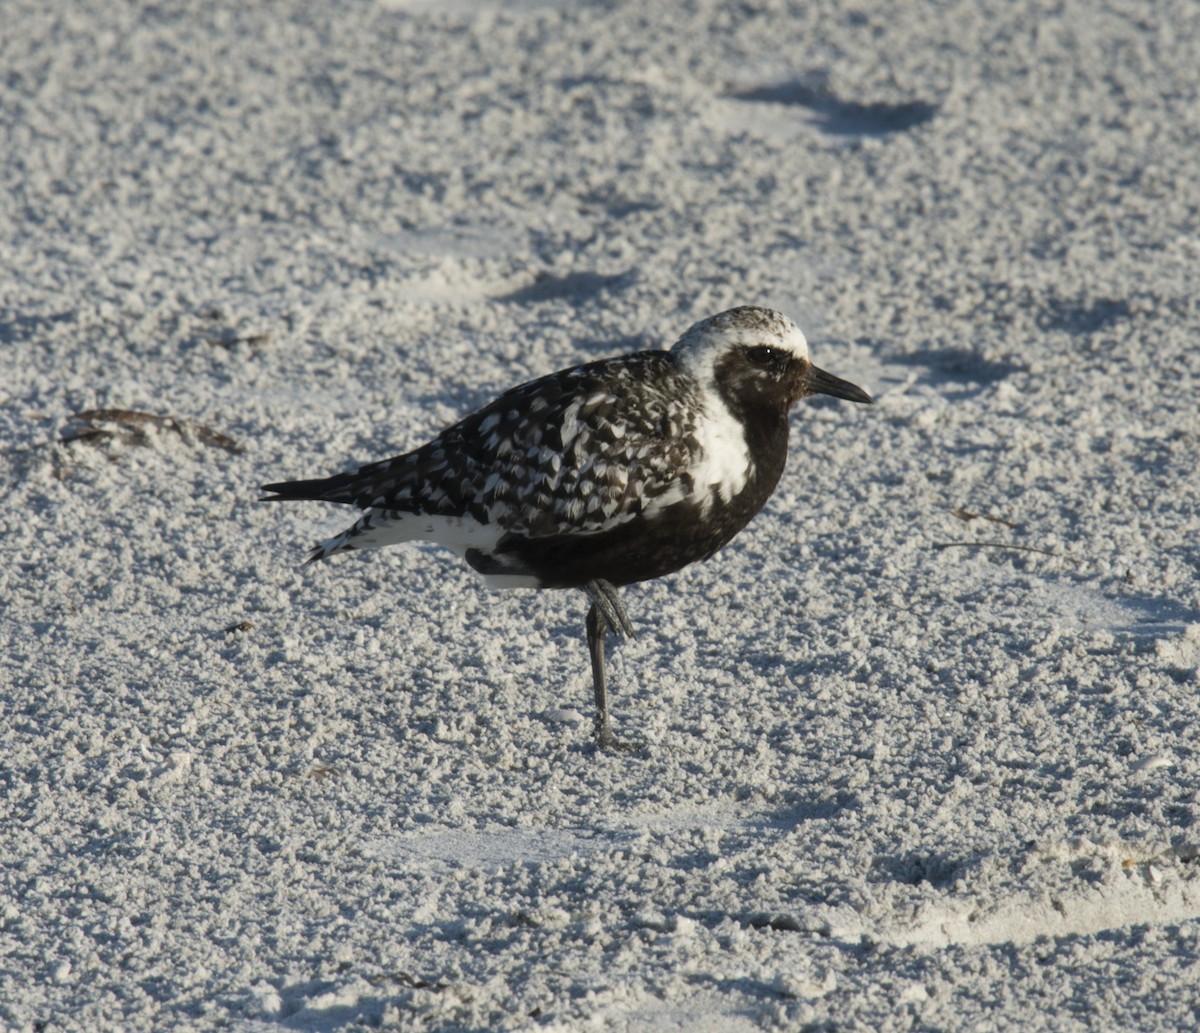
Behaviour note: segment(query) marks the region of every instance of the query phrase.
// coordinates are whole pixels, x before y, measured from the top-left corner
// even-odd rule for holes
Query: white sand
[[[1194,1023],[1200,995],[1200,512],[1200,280],[1200,5],[1178,2],[700,3],[244,3],[201,15],[199,5],[7,0],[0,32],[0,531],[0,1027],[17,1030],[676,1029],[1179,1029]],[[616,734],[647,742],[641,754],[596,755],[579,593],[490,595],[449,555],[414,546],[296,571],[305,547],[347,522],[334,506],[257,506],[257,485],[402,452],[512,383],[579,361],[671,341],[693,320],[742,302],[777,306],[804,325],[818,364],[877,393],[873,409],[818,399],[795,414],[792,459],[778,494],[748,531],[709,564],[625,593],[640,636],[616,651],[612,683]],[[103,407],[162,416],[116,436],[81,438],[71,414]]]

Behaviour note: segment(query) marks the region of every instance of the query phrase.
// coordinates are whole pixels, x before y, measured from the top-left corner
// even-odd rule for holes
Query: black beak
[[[809,394],[824,394],[850,401],[869,404],[873,402],[872,397],[863,389],[811,365],[804,380]]]

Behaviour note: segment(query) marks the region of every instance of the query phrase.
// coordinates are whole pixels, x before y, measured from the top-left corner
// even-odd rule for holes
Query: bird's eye
[[[768,368],[774,364],[777,356],[777,350],[767,346],[759,346],[748,349],[746,353],[749,360],[754,364],[764,368]]]

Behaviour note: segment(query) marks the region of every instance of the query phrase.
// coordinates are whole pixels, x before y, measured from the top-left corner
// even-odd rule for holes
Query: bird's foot
[[[627,753],[639,751],[644,747],[645,743],[619,741],[613,736],[610,723],[606,713],[597,715],[594,726],[594,737],[597,747],[600,751],[616,753]]]
[[[603,752],[620,754],[638,752],[644,748],[644,743],[628,741],[620,741],[614,738],[610,732],[607,736],[596,734],[596,743],[597,749]]]

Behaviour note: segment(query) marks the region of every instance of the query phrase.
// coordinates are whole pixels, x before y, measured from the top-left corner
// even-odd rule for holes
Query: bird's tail
[[[326,559],[343,551],[378,548],[422,537],[418,517],[399,511],[385,510],[371,506],[369,501],[377,489],[365,486],[360,475],[366,469],[319,479],[278,482],[262,486],[262,490],[270,493],[259,500],[269,502],[308,500],[357,505],[365,510],[355,523],[338,535],[314,546],[308,554],[305,565]]]
[[[352,476],[348,474],[339,474],[330,477],[314,479],[279,482],[261,486],[262,490],[273,494],[262,497],[259,501],[273,502],[284,501],[309,500],[353,504],[356,499],[356,493],[353,489]]]
[[[263,485],[262,490],[273,494],[263,496],[259,501],[269,502],[309,500],[351,504],[355,502],[354,494],[349,488],[350,477],[344,474],[325,478],[279,482]],[[369,531],[372,526],[372,513],[366,513],[353,525],[340,534],[312,547],[305,560],[305,566],[327,558],[340,552],[362,547],[351,540]]]

